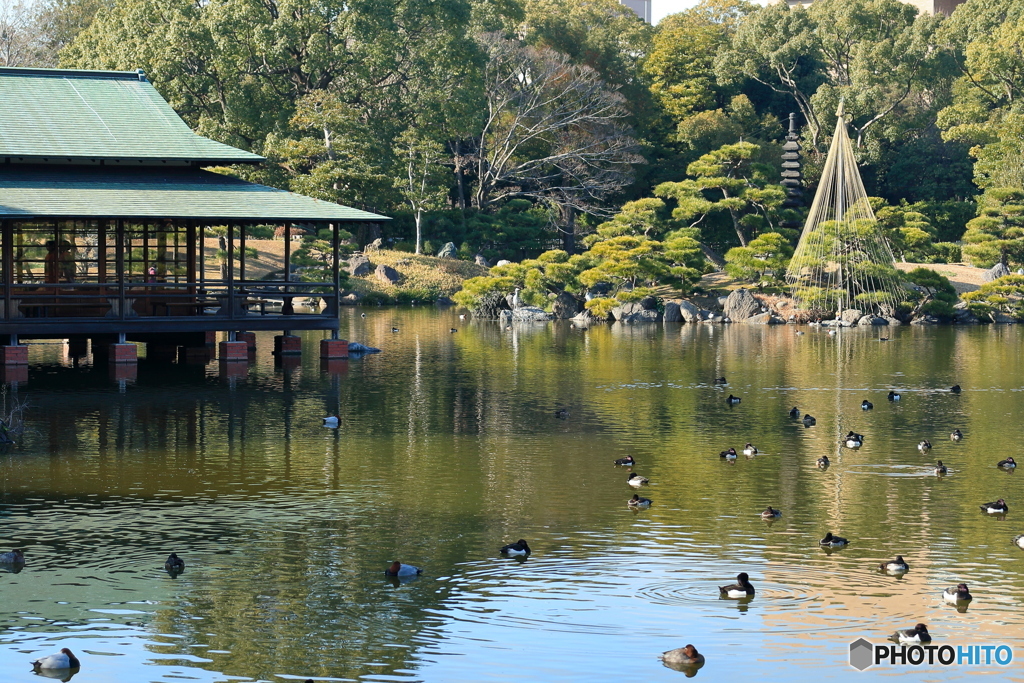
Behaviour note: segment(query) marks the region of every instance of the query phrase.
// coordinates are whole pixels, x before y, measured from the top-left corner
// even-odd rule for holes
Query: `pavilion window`
[[[106,255],[100,247],[99,221],[64,220],[14,221],[12,230],[13,248],[13,284],[79,283],[96,283],[100,281],[101,263]]]

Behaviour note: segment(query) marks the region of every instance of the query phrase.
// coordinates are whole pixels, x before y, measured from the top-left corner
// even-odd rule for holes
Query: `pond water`
[[[979,673],[1024,681],[1024,553],[1011,540],[1024,531],[1024,473],[1001,472],[994,463],[1015,452],[1024,416],[1024,336],[1017,326],[915,329],[843,330],[835,338],[809,327],[619,325],[580,331],[562,323],[505,331],[495,323],[460,321],[455,312],[420,309],[344,310],[342,336],[380,347],[383,353],[322,368],[316,352],[320,333],[306,335],[301,363],[282,367],[273,360],[271,335],[258,335],[258,354],[242,376],[222,376],[219,364],[142,359],[135,381],[113,380],[107,367],[69,358],[62,343],[32,345],[29,379],[4,395],[28,404],[23,442],[0,456],[0,551],[24,547],[28,564],[17,574],[0,565],[0,681],[37,681],[28,662],[69,646],[84,662],[73,681],[456,681],[682,679],[658,660],[660,652],[692,642],[707,658],[704,680],[853,680],[862,675],[847,664],[849,644],[860,636],[880,645],[893,630],[925,622],[938,645],[1009,644],[1016,657],[1010,666],[878,666],[871,672],[945,681]],[[651,509],[628,510],[627,470],[611,463],[633,454]],[[752,601],[719,600],[718,588],[747,571],[758,593]],[[423,576],[394,586],[382,571],[393,559],[423,567]],[[967,582],[975,598],[965,612],[942,602],[943,588]],[[526,561],[499,557],[500,545],[526,538],[534,552]],[[879,573],[877,565],[901,553],[912,569],[901,577]],[[851,539],[850,547],[826,553],[816,543],[828,530]],[[161,566],[171,550],[185,559],[187,570],[173,579]],[[750,442],[761,452],[724,462],[718,452]],[[978,505],[1001,497],[1009,502],[1008,516],[983,515]],[[852,429],[866,438],[858,451],[839,447],[839,437]],[[818,420],[810,429],[787,413],[795,405]],[[767,504],[783,511],[770,525],[758,516]],[[321,417],[338,412],[339,429],[322,428]],[[943,478],[932,471],[937,458],[950,468]],[[924,456],[916,448],[923,438],[935,446]],[[885,400],[890,387],[901,391],[899,403]],[[815,463],[823,454],[833,461],[824,472]]]

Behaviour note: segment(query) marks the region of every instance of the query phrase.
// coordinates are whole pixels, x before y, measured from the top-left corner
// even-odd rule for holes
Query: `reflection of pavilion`
[[[195,135],[164,101],[142,73],[0,68],[0,161],[0,222],[2,226],[2,276],[0,334],[18,337],[50,338],[126,336],[134,340],[175,339],[189,345],[206,331],[337,329],[339,229],[341,223],[383,220],[381,216],[205,171],[203,167],[261,163],[262,157]],[[283,255],[277,272],[255,278],[247,263],[246,237],[256,225],[269,234],[274,226],[283,226]],[[311,281],[295,282],[291,235],[293,228],[320,238],[313,244],[322,265],[303,275]],[[323,301],[323,308],[306,314],[298,304],[309,298]],[[204,236],[219,237],[220,250],[210,249]]]

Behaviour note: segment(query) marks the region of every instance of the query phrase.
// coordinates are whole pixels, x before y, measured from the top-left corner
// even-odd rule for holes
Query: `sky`
[[[653,0],[652,11],[652,22],[656,24],[667,15],[679,12],[694,6],[698,4],[699,0]]]

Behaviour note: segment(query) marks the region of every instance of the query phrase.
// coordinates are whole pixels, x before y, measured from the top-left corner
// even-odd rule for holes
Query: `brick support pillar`
[[[320,358],[325,359],[344,359],[348,358],[348,344],[347,340],[337,339],[322,339],[320,342]]]
[[[249,351],[256,351],[256,336],[254,332],[237,332],[235,336],[236,341],[243,341],[247,343],[247,347]]]
[[[222,361],[248,361],[248,344],[244,341],[223,341],[219,343],[219,359]]]
[[[301,337],[293,335],[278,335],[274,337],[274,354],[279,356],[286,355],[301,355]]]
[[[0,363],[5,366],[28,365],[28,347],[25,345],[17,345],[0,346]]]
[[[117,343],[109,345],[109,363],[137,363],[137,348],[135,344],[127,343]]]

